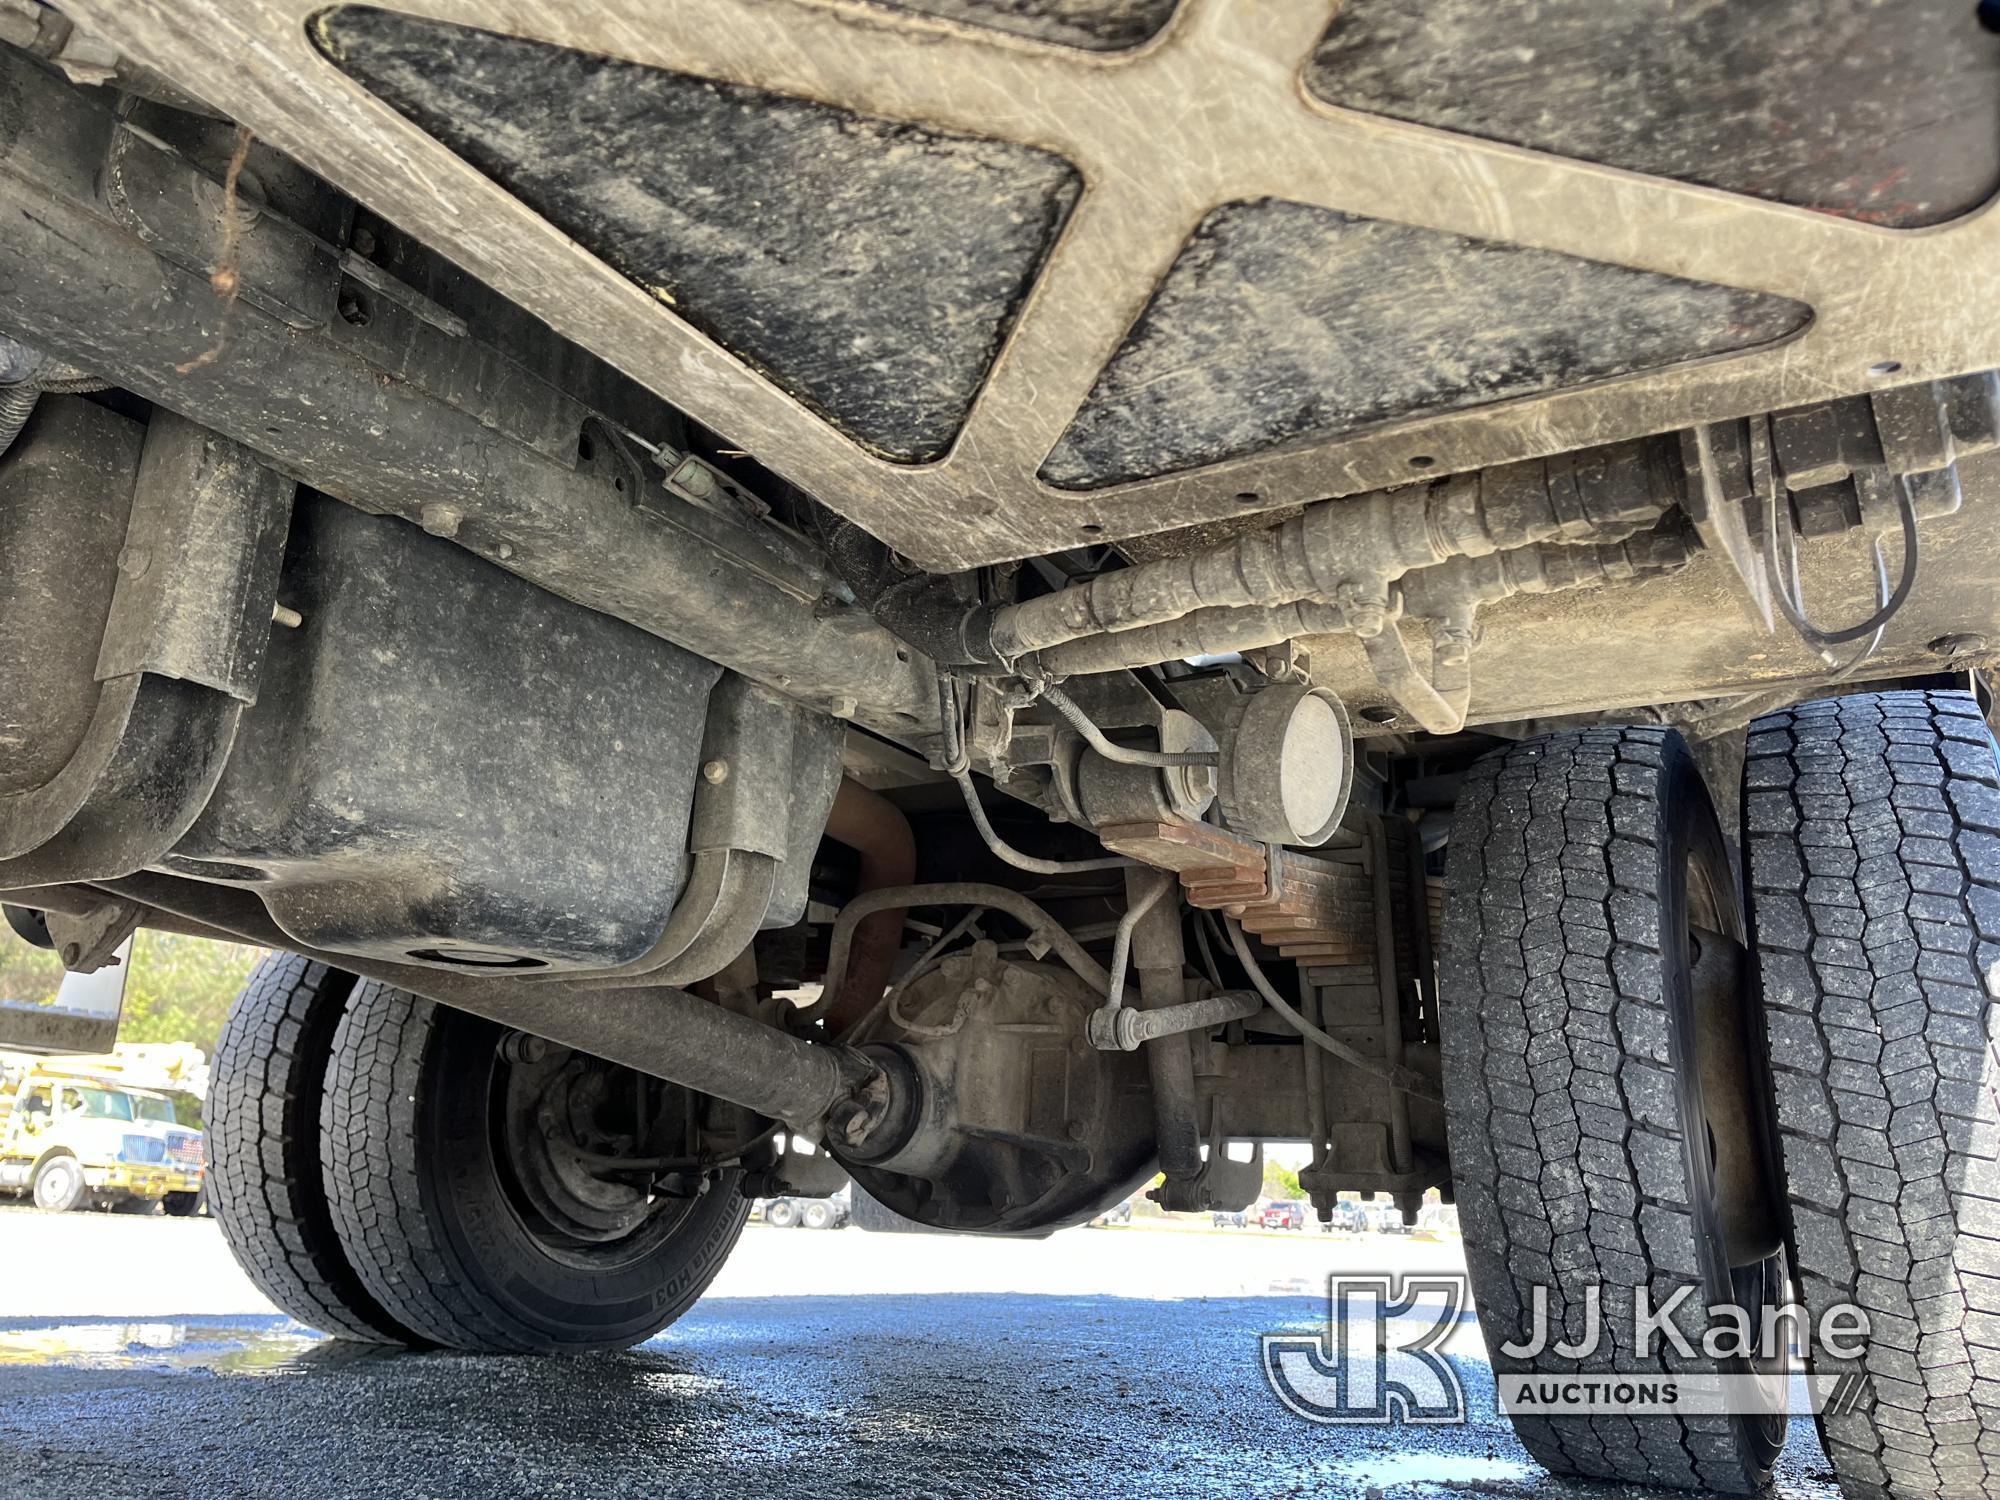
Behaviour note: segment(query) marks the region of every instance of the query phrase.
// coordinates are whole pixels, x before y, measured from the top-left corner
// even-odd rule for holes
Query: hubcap
[[[40,1206],[47,1207],[67,1200],[75,1190],[75,1169],[66,1163],[58,1163],[45,1168],[41,1178],[41,1190],[37,1197]]]

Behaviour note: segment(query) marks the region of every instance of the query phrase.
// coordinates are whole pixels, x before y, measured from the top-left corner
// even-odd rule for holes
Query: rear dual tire
[[[493,1103],[505,1089],[500,1026],[378,984],[363,983],[351,999],[334,1043],[321,1129],[323,1178],[340,1241],[364,1284],[401,1324],[437,1345],[494,1352],[541,1353],[619,1349],[644,1341],[686,1312],[719,1272],[748,1218],[735,1171],[721,1174],[703,1195],[683,1203],[660,1203],[642,1224],[616,1239],[599,1240],[572,1232],[543,1211],[521,1183],[496,1128]]]
[[[1782,1300],[1784,1275],[1778,1212],[1761,1121],[1761,1080],[1741,1071],[1755,1017],[1746,988],[1704,981],[1702,1014],[1696,1013],[1696,927],[1719,949],[1742,937],[1732,874],[1709,799],[1679,734],[1656,728],[1597,728],[1549,736],[1496,751],[1469,772],[1452,822],[1440,986],[1449,1139],[1469,1272],[1496,1374],[1765,1374],[1746,1360],[1631,1348],[1635,1306],[1642,1291],[1656,1308],[1691,1287],[1690,1309],[1732,1303],[1755,1315]],[[1766,1410],[1749,1416],[1518,1416],[1514,1426],[1534,1457],[1556,1474],[1748,1496],[1764,1488],[1786,1434],[1780,1393],[1771,1392]],[[1575,1340],[1587,1324],[1586,1288],[1600,1293],[1602,1337],[1586,1355],[1514,1358],[1501,1346],[1533,1339],[1538,1288],[1554,1338]],[[1754,1197],[1768,1210],[1762,1227],[1726,1210]],[[1698,1342],[1707,1320],[1686,1315],[1675,1321]]]
[[[1976,702],[1961,692],[1895,692],[1809,703],[1759,720],[1748,735],[1743,823],[1758,1022],[1745,1046],[1762,1075],[1787,1252],[1812,1331],[1836,1308],[1860,1308],[1869,1322],[1860,1357],[1842,1361],[1811,1340],[1813,1372],[1851,1378],[1820,1434],[1848,1500],[1988,1500],[2000,1492],[2000,883],[2000,762]],[[1685,1282],[1689,1268],[1629,1205],[1677,1210],[1671,1164],[1630,1152],[1630,1174],[1598,1147],[1594,1178],[1575,1143],[1620,1134],[1658,1158],[1661,1137],[1678,1139],[1693,1227],[1718,1220],[1724,1205],[1700,1190],[1688,1123],[1704,1111],[1655,1076],[1663,1063],[1677,1081],[1694,1072],[1671,1013],[1652,1014],[1679,981],[1648,974],[1670,902],[1648,894],[1647,862],[1620,840],[1648,844],[1648,818],[1698,798],[1676,737],[1657,731],[1597,730],[1513,746],[1474,769],[1454,824],[1444,952],[1444,1024],[1454,1162],[1473,1275],[1490,1341],[1514,1336],[1530,1286],[1604,1272],[1607,1245]],[[1591,1418],[1517,1423],[1527,1447],[1556,1472],[1740,1492],[1758,1483],[1769,1444],[1688,1421]]]
[[[351,1341],[410,1346],[438,1345],[484,1352],[567,1352],[623,1347],[651,1336],[687,1309],[717,1274],[748,1213],[731,1172],[718,1175],[704,1195],[649,1216],[632,1236],[589,1239],[556,1233],[512,1172],[503,1146],[501,1031],[488,1023],[291,955],[278,954],[261,964],[233,1008],[216,1055],[209,1113],[209,1188],[215,1216],[241,1266],[265,1295],[296,1320]]]
[[[387,1344],[417,1343],[415,1332],[392,1316],[361,1280],[339,1239],[325,1190],[320,1163],[320,1118],[334,1038],[356,981],[354,976],[293,954],[275,953],[261,961],[232,1006],[217,1046],[207,1112],[208,1188],[212,1213],[247,1277],[280,1309],[300,1322],[346,1340]]]
[[[2000,766],[1976,701],[1961,692],[1892,692],[1814,702],[1765,717],[1751,728],[1745,768],[1745,835],[1749,886],[1799,1284],[1814,1323],[1837,1305],[1860,1307],[1871,1325],[1860,1360],[1817,1359],[1815,1373],[1859,1376],[1855,1398],[1820,1423],[1825,1445],[1849,1500],[1987,1500],[2000,1492],[2000,1004],[1994,996],[2000,956]]]

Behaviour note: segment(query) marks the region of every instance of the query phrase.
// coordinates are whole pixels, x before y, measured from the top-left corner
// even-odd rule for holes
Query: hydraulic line
[[[1139,922],[1159,901],[1174,884],[1174,877],[1170,871],[1140,871],[1135,869],[1128,877],[1128,890],[1132,891],[1125,911],[1117,922],[1105,998],[1105,1008],[1116,1010],[1122,1006],[1133,933]]]
[[[987,634],[992,651],[1003,662],[1083,639],[1169,623],[1203,609],[1275,606],[1312,598],[1342,605],[1356,635],[1375,634],[1386,619],[1389,586],[1411,571],[1460,556],[1481,557],[1543,541],[1616,543],[1653,524],[1683,497],[1673,466],[1660,461],[1654,439],[1445,478],[1422,491],[1382,491],[1316,504],[1288,521],[1189,555],[1141,563],[993,612]]]
[[[1680,528],[1653,531],[1620,543],[1586,546],[1543,543],[1477,558],[1458,558],[1411,572],[1394,591],[1385,629],[1393,629],[1395,615],[1446,618],[1467,604],[1480,605],[1521,593],[1544,594],[1626,581],[1675,571],[1688,562],[1692,551]],[[1279,606],[1202,609],[1170,622],[1081,639],[1044,651],[1038,660],[1045,670],[1059,677],[1118,671],[1200,656],[1247,650],[1305,637],[1356,633],[1350,610],[1335,602],[1301,600]]]
[[[831,932],[825,984],[827,995],[838,989],[846,970],[856,926],[872,913],[883,909],[928,906],[976,906],[1001,912],[1021,923],[1097,994],[1106,994],[1110,977],[1073,936],[1043,908],[1023,894],[1001,886],[975,882],[948,882],[884,889],[857,896],[843,908]],[[825,996],[797,1017],[808,1022],[824,1013]]]
[[[955,684],[949,676],[939,676],[939,703],[945,742],[945,769],[957,785],[976,829],[990,850],[1004,862],[1027,872],[1048,875],[1084,873],[1126,868],[1135,862],[1122,856],[1063,861],[1043,859],[1012,848],[994,829],[984,809],[969,771],[969,758],[964,749],[960,713]]]
[[[1868,645],[1837,675],[1844,676],[1872,654],[1886,627],[1911,596],[1919,575],[1922,554],[1914,499],[1906,475],[1892,476],[1901,526],[1903,557],[1901,576],[1893,589],[1889,588],[1880,535],[1871,538],[1879,604],[1874,613],[1856,625],[1830,630],[1818,626],[1805,615],[1799,584],[1797,542],[1788,525],[1780,521],[1780,501],[1773,481],[1762,498],[1766,521],[1766,561],[1772,596],[1783,614],[1807,643],[1823,654],[1829,647],[1867,639]]]
[[[1125,868],[1135,862],[1123,856],[1064,861],[1048,860],[1026,854],[1007,843],[992,826],[980,801],[976,786],[967,772],[952,773],[975,827],[990,850],[1005,863],[1030,873],[1053,875],[1085,873]]]
[[[1103,732],[1066,693],[1052,685],[1044,685],[1038,695],[1074,728],[1097,754],[1117,764],[1165,768],[1217,764],[1219,757],[1215,751],[1166,752],[1129,748],[1110,741]]]

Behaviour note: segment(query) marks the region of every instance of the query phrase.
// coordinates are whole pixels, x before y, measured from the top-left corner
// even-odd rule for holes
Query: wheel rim
[[[76,1195],[78,1179],[75,1167],[66,1161],[58,1161],[45,1167],[37,1181],[36,1202],[39,1207],[50,1208],[68,1204]]]

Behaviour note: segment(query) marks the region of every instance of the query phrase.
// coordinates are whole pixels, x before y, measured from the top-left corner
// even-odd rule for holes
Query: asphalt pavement
[[[1537,1470],[1493,1411],[1492,1378],[1469,1320],[1446,1347],[1468,1393],[1467,1425],[1418,1429],[1309,1424],[1281,1407],[1261,1375],[1259,1334],[1323,1329],[1325,1277],[1334,1270],[1450,1269],[1456,1245],[1397,1238],[1178,1232],[1140,1227],[1072,1231],[1032,1244],[752,1227],[713,1292],[673,1329],[626,1355],[550,1360],[370,1352],[318,1338],[276,1314],[236,1271],[212,1223],[0,1210],[0,1493],[9,1496],[865,1496],[1433,1496],[1466,1492],[1537,1500],[1609,1500],[1648,1492],[1558,1483]],[[1812,1433],[1797,1428],[1780,1476],[1779,1500],[1836,1500]]]

